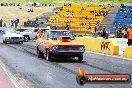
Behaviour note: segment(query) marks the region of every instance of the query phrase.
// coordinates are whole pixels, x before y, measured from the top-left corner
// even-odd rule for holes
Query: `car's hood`
[[[47,27],[42,29],[50,29],[50,26],[45,26]]]
[[[65,46],[82,46],[83,44],[83,43],[76,40],[72,40],[68,42],[63,42],[59,40],[49,40],[49,42],[53,45],[58,45],[62,46],[60,45]]]
[[[2,35],[4,36],[2,37],[25,37],[23,35],[14,33],[7,33]]]

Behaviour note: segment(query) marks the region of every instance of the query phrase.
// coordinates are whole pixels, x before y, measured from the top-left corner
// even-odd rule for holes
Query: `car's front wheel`
[[[49,61],[51,60],[51,55],[49,50],[47,48],[46,53],[46,60]]]
[[[82,62],[83,58],[83,54],[82,54],[78,57],[78,61],[81,62]]]
[[[43,58],[43,54],[37,47],[37,54],[38,58]]]

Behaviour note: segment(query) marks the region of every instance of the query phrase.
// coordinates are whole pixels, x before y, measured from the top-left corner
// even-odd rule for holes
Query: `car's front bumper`
[[[78,50],[79,51],[75,50],[50,50],[50,52],[57,53],[84,53],[84,51]]]
[[[5,39],[5,42],[16,43],[23,42],[23,39]]]
[[[68,56],[73,57],[77,57],[83,54],[85,52],[83,51],[68,50],[62,50],[54,51],[50,50],[50,54],[56,56],[65,56],[70,57]]]

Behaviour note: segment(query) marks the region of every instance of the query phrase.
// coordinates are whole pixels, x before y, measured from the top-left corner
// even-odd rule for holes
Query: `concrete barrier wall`
[[[100,37],[99,38],[87,37],[76,37],[76,40],[78,40],[84,43],[86,50],[97,52],[102,53],[114,55],[119,55],[119,46],[116,40],[114,39],[104,39]]]
[[[128,46],[125,48],[124,57],[128,58],[132,58],[132,46]]]

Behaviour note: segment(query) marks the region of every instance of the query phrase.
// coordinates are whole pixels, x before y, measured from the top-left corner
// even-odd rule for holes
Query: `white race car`
[[[22,34],[24,37],[24,41],[28,42],[26,41],[31,40],[33,40],[37,38],[37,32],[38,28],[31,28],[33,29],[26,30],[22,32],[19,33]],[[50,26],[45,27],[47,28],[41,28],[43,31],[51,29],[50,28]]]
[[[16,32],[9,31],[5,31],[5,33],[3,35],[2,40],[3,38],[3,43],[7,44],[8,43],[19,43],[23,44],[24,38],[24,36],[20,34],[14,33]]]

